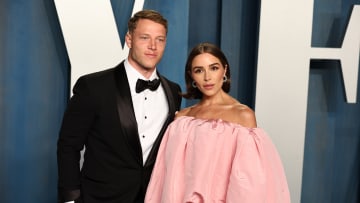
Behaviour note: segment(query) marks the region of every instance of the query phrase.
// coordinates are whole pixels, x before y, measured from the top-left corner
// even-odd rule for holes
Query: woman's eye
[[[217,66],[213,66],[212,65],[211,70],[215,71],[219,69],[219,67]]]

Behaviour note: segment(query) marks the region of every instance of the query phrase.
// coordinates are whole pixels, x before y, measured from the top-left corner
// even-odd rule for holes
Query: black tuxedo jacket
[[[73,89],[73,93],[64,116],[58,142],[57,154],[58,158],[59,188],[59,199],[68,201],[74,191],[81,191],[81,199],[86,203],[125,203],[142,202],[146,191],[161,140],[168,124],[174,119],[175,112],[179,109],[181,104],[180,89],[179,85],[170,81],[158,74],[166,95],[169,107],[169,112],[165,123],[154,144],[149,156],[143,165],[142,151],[139,138],[136,119],[134,113],[130,90],[123,62],[114,68],[80,77]],[[80,173],[80,153],[85,144],[84,162]]]

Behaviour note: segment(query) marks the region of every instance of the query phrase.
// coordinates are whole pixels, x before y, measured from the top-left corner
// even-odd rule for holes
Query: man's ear
[[[125,37],[125,41],[129,49],[131,48],[132,37],[130,33],[128,32],[127,32]]]

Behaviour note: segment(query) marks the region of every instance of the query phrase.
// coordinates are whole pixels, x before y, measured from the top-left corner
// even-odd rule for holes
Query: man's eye
[[[161,38],[158,38],[157,41],[160,42],[165,42],[165,39]]]

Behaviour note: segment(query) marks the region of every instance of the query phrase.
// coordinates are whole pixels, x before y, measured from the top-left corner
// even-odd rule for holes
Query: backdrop
[[[0,0],[0,202],[21,203],[47,203],[56,201],[57,189],[56,143],[63,113],[69,97],[71,67],[69,58],[54,2],[47,0]],[[360,103],[350,104],[345,102],[343,81],[339,61],[323,60],[312,60],[310,66],[307,118],[304,154],[301,197],[292,202],[319,203],[359,202],[360,161]],[[160,11],[169,21],[169,38],[164,58],[158,68],[165,75],[185,87],[183,69],[189,49],[199,42],[207,41],[219,45],[228,57],[231,66],[232,80],[231,95],[255,109],[257,54],[261,0],[193,0],[145,0],[144,7]],[[314,0],[312,47],[340,47],[353,5],[360,4],[360,0]],[[118,29],[119,38],[123,39],[126,29],[126,22],[131,13],[134,0],[110,0]],[[182,107],[190,105],[195,102],[185,100]],[[360,88],[358,83],[358,96]]]

